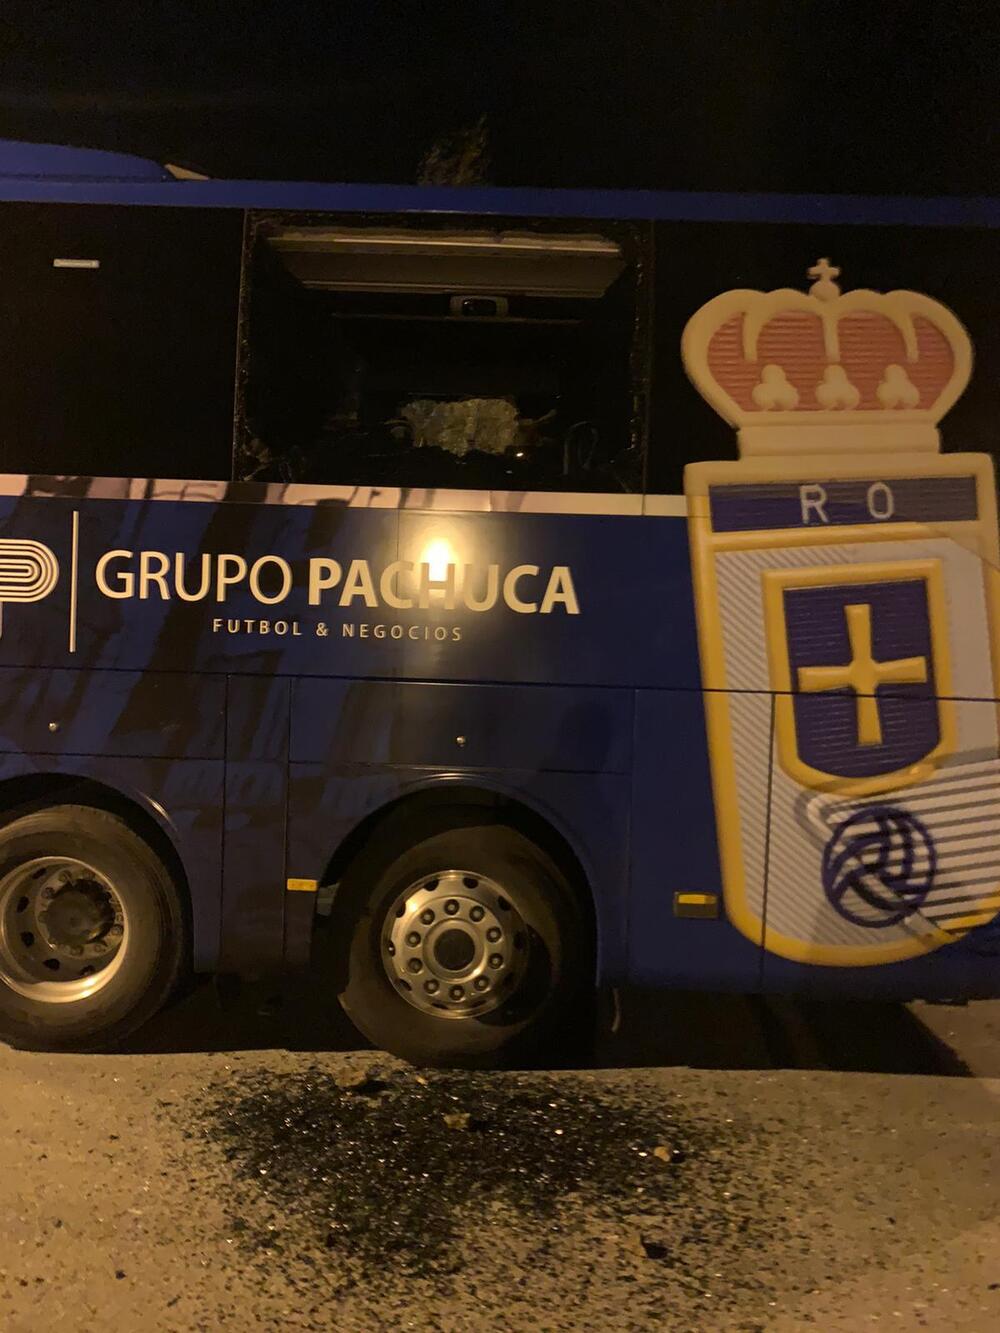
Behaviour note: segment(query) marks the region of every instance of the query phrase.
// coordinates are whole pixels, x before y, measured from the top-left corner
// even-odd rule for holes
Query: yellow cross
[[[828,258],[821,258],[811,267],[807,271],[807,276],[821,280],[833,280],[840,276],[841,271],[839,267],[832,266]]]
[[[798,689],[804,692],[821,692],[848,687],[856,693],[858,743],[863,746],[882,744],[882,731],[876,692],[879,685],[886,683],[924,683],[927,679],[927,661],[923,656],[879,662],[874,659],[872,652],[871,606],[867,604],[850,604],[845,609],[852,661],[846,666],[804,667],[798,669]]]

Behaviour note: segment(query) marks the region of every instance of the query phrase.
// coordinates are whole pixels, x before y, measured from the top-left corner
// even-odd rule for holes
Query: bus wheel
[[[172,876],[146,843],[116,816],[93,808],[69,805],[52,807],[21,816],[0,829],[0,1038],[16,1046],[44,1050],[93,1050],[112,1046],[157,1011],[176,981],[184,953],[184,919]]]
[[[493,1068],[524,1060],[557,1034],[566,1034],[590,1021],[593,986],[587,918],[570,883],[543,850],[511,827],[480,824],[441,831],[404,846],[397,844],[361,856],[341,886],[331,934],[333,948],[347,951],[347,969],[340,1000],[351,1019],[374,1044],[416,1064]]]

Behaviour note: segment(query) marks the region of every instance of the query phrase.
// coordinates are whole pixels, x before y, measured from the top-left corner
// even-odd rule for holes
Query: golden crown
[[[884,293],[861,289],[842,294],[835,280],[841,271],[822,258],[807,273],[814,280],[807,294],[788,288],[765,292],[741,288],[723,293],[703,305],[689,320],[682,337],[682,354],[687,373],[704,398],[729,422],[738,428],[803,426],[866,427],[918,423],[933,425],[952,407],[971,375],[972,349],[968,334],[954,314],[934,299],[905,289]]]

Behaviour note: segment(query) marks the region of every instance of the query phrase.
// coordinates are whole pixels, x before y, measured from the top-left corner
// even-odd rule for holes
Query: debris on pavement
[[[704,1299],[697,1236],[712,1247],[713,1268],[725,1254],[730,1291],[762,1289],[757,1253],[776,1239],[747,1160],[768,1154],[767,1139],[718,1118],[686,1113],[678,1103],[633,1080],[628,1089],[586,1074],[415,1071],[353,1062],[335,1072],[316,1066],[281,1074],[249,1070],[209,1088],[194,1110],[201,1150],[214,1156],[227,1182],[223,1194],[246,1253],[291,1275],[299,1264],[311,1290],[325,1269],[336,1286],[351,1272],[370,1297],[403,1281],[430,1279],[445,1292],[504,1253],[535,1273],[558,1266],[557,1247],[599,1229],[604,1247],[627,1265],[656,1259],[695,1300]],[[660,1231],[676,1238],[675,1244],[654,1239]],[[740,1190],[723,1190],[736,1179]]]

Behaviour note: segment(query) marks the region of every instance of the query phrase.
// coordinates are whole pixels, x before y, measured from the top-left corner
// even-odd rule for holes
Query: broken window
[[[519,490],[639,490],[644,427],[642,374],[645,315],[640,229],[488,225],[438,221],[390,225],[258,216],[249,226],[237,435],[237,475],[243,478],[341,484]]]

